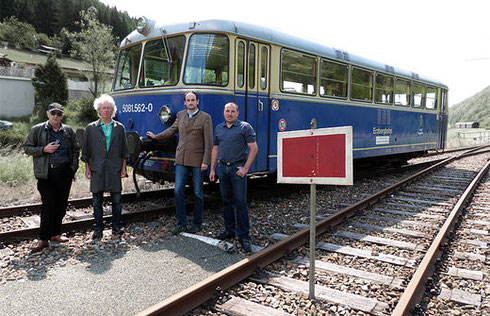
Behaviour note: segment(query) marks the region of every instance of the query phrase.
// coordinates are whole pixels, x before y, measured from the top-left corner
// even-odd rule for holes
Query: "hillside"
[[[480,122],[480,128],[490,129],[490,86],[471,97],[461,102],[450,107],[449,112],[449,124],[453,128],[456,122]]]

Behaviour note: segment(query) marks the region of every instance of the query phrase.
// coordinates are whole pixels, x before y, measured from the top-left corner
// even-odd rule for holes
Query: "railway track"
[[[197,307],[196,313],[239,315],[270,315],[340,313],[347,315],[371,314],[378,315],[406,315],[417,312],[421,308],[418,304],[432,270],[440,266],[441,249],[450,236],[463,207],[481,178],[488,172],[489,163],[480,172],[468,169],[463,165],[469,161],[474,162],[476,158],[468,158],[469,152],[456,157],[449,158],[334,213],[324,210],[322,219],[315,225],[318,240],[316,257],[317,281],[315,286],[316,300],[308,300],[306,296],[308,292],[307,272],[309,248],[305,245],[309,239],[309,228],[292,233],[294,229],[303,228],[307,223],[291,223],[291,234],[279,233],[271,234],[270,239],[280,240],[272,245],[182,292],[142,312],[141,315],[181,315]]]

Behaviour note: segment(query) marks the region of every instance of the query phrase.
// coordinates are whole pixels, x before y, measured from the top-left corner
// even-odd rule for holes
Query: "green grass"
[[[0,148],[0,185],[5,185],[13,187],[28,183],[29,181],[34,179],[33,172],[33,167],[32,158],[25,155],[18,149],[14,148],[10,146]]]

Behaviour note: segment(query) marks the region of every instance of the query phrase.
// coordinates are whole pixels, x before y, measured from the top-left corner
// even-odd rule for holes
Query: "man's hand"
[[[52,142],[48,144],[43,148],[43,152],[48,153],[53,153],[57,150],[60,145],[61,144],[54,142]]]
[[[240,167],[236,168],[238,169],[236,173],[239,176],[243,178],[248,172],[248,168],[247,168],[243,166],[244,167]]]

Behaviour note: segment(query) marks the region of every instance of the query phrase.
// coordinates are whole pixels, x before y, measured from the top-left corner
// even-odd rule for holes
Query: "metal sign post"
[[[315,299],[315,263],[316,241],[316,184],[341,185],[353,185],[352,136],[352,127],[348,126],[317,129],[317,120],[313,118],[310,124],[312,129],[282,132],[278,133],[277,150],[277,157],[278,183],[310,184],[310,225],[309,286],[309,299]]]
[[[315,263],[316,241],[316,184],[312,183],[310,186],[310,251],[309,262],[310,260],[309,269],[309,298],[314,300],[315,296]],[[310,123],[312,130],[317,128],[317,122],[314,117]]]

